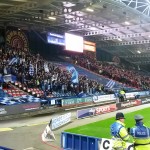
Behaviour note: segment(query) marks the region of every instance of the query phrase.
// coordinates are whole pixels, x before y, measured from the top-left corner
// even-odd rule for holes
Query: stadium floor
[[[59,115],[57,114],[53,115],[49,116],[50,115],[39,116],[23,119],[17,120],[1,121],[0,126],[0,146],[3,146],[15,149],[16,150],[60,150],[60,138],[61,132],[65,130],[66,129],[72,128],[81,125],[79,126],[86,124],[97,121],[105,119],[111,117],[115,116],[116,112],[114,112],[97,116],[84,119],[77,120],[76,117],[76,112],[74,111],[72,111],[72,122],[65,126],[55,131],[54,130],[55,137],[56,135],[56,140],[55,142],[43,143],[41,139],[41,135],[47,124],[50,120],[51,117]],[[147,104],[139,106],[134,107],[122,110],[122,112],[126,113],[130,112],[144,108],[150,107],[150,104]]]

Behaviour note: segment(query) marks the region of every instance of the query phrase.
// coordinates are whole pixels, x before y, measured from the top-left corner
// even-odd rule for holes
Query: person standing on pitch
[[[122,112],[118,112],[117,114],[116,112],[116,122],[111,125],[111,132],[113,143],[113,149],[116,150],[125,150],[126,148],[126,141],[129,141],[130,139],[130,137],[125,127],[124,121],[125,119],[124,114]]]
[[[135,123],[135,127],[131,128],[130,131],[130,135],[133,137],[134,141],[134,150],[150,150],[150,128],[146,127],[143,123],[143,121],[144,117],[140,115],[135,115],[134,120],[135,118],[136,125]]]

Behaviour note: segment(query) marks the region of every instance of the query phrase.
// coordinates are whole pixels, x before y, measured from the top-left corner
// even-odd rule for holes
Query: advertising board
[[[77,112],[77,118],[80,119],[78,118],[83,118],[95,115],[98,115],[106,113],[112,112],[117,110],[116,104],[109,104],[111,105],[107,105],[101,106],[90,108],[79,110]]]
[[[59,116],[51,119],[51,129],[53,130],[58,128],[70,122],[71,120],[71,113],[67,113],[63,115],[61,115]]]
[[[82,103],[80,104],[84,103],[88,103],[92,102],[92,97],[85,97],[83,98],[74,98],[66,99],[62,99],[62,106],[74,105],[78,104]]]
[[[142,104],[146,104],[150,103],[150,97],[146,97],[148,98],[142,98],[141,101]]]
[[[115,102],[116,98],[114,94],[108,94],[110,95],[105,95],[93,96],[93,102],[96,103],[102,102],[105,101],[113,101],[114,100]]]
[[[126,102],[118,103],[116,104],[118,109],[122,109],[131,107],[141,105],[142,104],[141,99],[137,99],[135,100],[128,101]]]
[[[18,114],[25,113],[38,110],[40,109],[41,105],[40,103],[30,103],[26,104],[21,104],[10,106],[0,106],[0,116],[13,115]]]

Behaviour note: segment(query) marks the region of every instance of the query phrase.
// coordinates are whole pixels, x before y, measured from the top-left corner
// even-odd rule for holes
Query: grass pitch
[[[70,129],[65,130],[65,132],[69,132],[77,134],[81,134],[84,135],[97,137],[102,138],[111,138],[110,131],[110,125],[115,122],[115,117],[111,118],[104,120],[96,122],[95,122],[85,125]],[[125,116],[126,119],[125,120],[126,127],[133,127],[135,125],[134,116],[135,115],[139,114],[144,116],[144,124],[149,127],[150,127],[150,108],[145,108],[147,109],[143,109],[129,113],[126,113]],[[100,114],[99,117],[101,117]]]

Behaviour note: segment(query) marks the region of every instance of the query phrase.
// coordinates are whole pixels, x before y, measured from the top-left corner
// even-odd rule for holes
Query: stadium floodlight
[[[137,51],[137,53],[141,54],[141,51]]]
[[[130,22],[126,21],[125,22],[126,25],[130,25]]]
[[[122,39],[120,38],[116,39],[119,41],[122,41]]]
[[[86,10],[90,12],[94,12],[94,10],[90,8],[86,8]]]
[[[49,16],[48,19],[52,20],[56,20],[56,18],[54,17]]]

